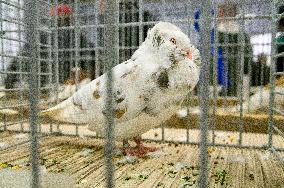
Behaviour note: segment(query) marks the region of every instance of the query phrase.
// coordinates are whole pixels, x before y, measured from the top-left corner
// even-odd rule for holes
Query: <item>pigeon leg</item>
[[[127,139],[123,139],[123,145],[121,151],[124,153],[122,154],[129,155],[127,153],[130,148],[130,145]]]
[[[130,146],[130,145],[127,139],[123,139],[123,149],[131,147]]]
[[[136,146],[134,147],[129,147],[124,149],[124,153],[129,156],[132,156],[145,157],[146,154],[150,152],[153,152],[158,150],[158,148],[154,147],[148,147],[144,146],[144,144],[142,142],[141,138],[137,137],[134,137],[134,142],[135,140]]]

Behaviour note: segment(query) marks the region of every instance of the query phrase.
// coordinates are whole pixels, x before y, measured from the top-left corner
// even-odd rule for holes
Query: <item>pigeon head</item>
[[[195,57],[193,57],[198,50],[193,47],[190,40],[187,35],[182,32],[181,29],[174,25],[170,23],[166,22],[160,22],[157,24],[151,29],[148,32],[146,40],[147,45],[151,47],[151,49],[160,55],[160,56],[167,57],[170,62],[175,63],[187,59],[187,58],[194,61],[195,63]]]

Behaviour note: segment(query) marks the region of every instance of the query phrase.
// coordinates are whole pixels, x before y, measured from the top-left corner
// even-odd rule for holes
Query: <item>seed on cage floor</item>
[[[152,152],[147,153],[146,156],[151,157],[153,158],[167,155],[167,153],[161,149],[162,150],[159,150]]]
[[[188,165],[186,163],[178,162],[175,166],[174,164],[174,169],[178,171],[179,171],[187,167]]]
[[[126,156],[121,159],[122,160],[117,161],[117,164],[120,165],[129,164],[133,164],[137,162],[138,162],[138,158],[135,156]]]
[[[24,139],[28,139],[29,135],[26,133],[18,133],[20,134],[16,134],[14,137],[15,139],[20,140]]]
[[[250,180],[253,181],[254,179],[254,175],[255,174],[251,173],[249,175]]]
[[[212,154],[215,150],[215,148],[211,147],[210,146],[207,150],[208,154]]]
[[[155,137],[159,137],[157,136],[160,134],[156,133],[154,135]]]
[[[0,148],[5,148],[10,145],[8,145],[8,144],[4,142],[0,142]]]
[[[91,155],[94,151],[94,150],[87,148],[83,148],[80,152],[80,156],[81,156],[85,157]]]
[[[199,175],[199,171],[197,170],[193,170],[192,175],[195,176]]]
[[[157,185],[157,187],[164,188],[165,186],[165,184],[161,182],[160,181]]]

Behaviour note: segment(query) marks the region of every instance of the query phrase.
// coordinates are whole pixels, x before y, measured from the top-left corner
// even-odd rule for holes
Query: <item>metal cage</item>
[[[177,143],[198,145],[200,173],[198,183],[199,187],[208,187],[210,183],[208,157],[210,148],[216,146],[238,148],[266,150],[270,151],[284,164],[283,152],[284,122],[284,87],[283,50],[283,17],[283,3],[277,0],[260,2],[251,0],[233,1],[200,1],[140,0],[47,0],[0,0],[1,27],[0,36],[1,41],[0,68],[1,85],[0,96],[1,134],[29,133],[30,137],[13,144],[0,146],[1,153],[14,151],[19,147],[30,143],[30,160],[32,168],[32,187],[40,187],[40,152],[39,141],[52,135],[95,139],[97,135],[88,133],[83,126],[56,122],[49,119],[39,118],[38,111],[51,107],[67,98],[83,86],[82,80],[92,80],[107,72],[108,80],[108,91],[112,92],[112,76],[109,70],[116,65],[129,59],[146,37],[148,29],[160,21],[166,21],[176,24],[188,35],[194,45],[201,51],[202,65],[199,84],[183,104],[188,115],[171,117],[154,133],[159,136],[144,139],[161,143]],[[106,123],[108,128],[105,144],[105,180],[107,188],[115,186],[114,176],[113,153],[114,142],[113,137],[112,97],[110,93],[105,103],[109,110]],[[233,142],[224,142],[217,137],[222,132],[230,132]],[[178,129],[182,139],[171,139],[171,134]],[[60,95],[67,86],[71,88],[68,94]],[[253,143],[251,138],[260,133]],[[230,27],[221,23],[229,23]],[[230,113],[228,108],[235,112]]]

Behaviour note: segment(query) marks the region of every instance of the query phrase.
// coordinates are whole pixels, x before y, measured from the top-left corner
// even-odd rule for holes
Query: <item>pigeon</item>
[[[78,72],[78,82],[77,89],[79,89],[85,85],[91,82],[91,79],[87,77],[87,75],[85,71],[80,69],[81,68],[72,68],[69,77],[70,78],[66,80],[64,84],[59,88],[58,99],[60,101],[62,101],[68,98],[76,92],[76,82],[75,84],[76,69]],[[57,100],[57,96],[55,95],[51,95],[50,99],[49,97],[49,102],[54,102]]]
[[[254,95],[250,96],[250,102],[248,101],[244,101],[243,106],[243,111],[244,113],[255,112],[262,109],[266,111],[267,112],[269,111],[270,91],[267,84],[267,86],[265,86],[263,90],[258,90]],[[284,95],[280,95],[282,94],[280,93],[284,94],[284,76],[282,76],[276,80],[275,83],[275,92],[280,94],[276,94],[275,97],[275,105],[277,109],[281,109],[283,112],[284,108]],[[238,105],[233,107],[228,110],[229,112],[234,113],[240,112],[240,105]]]
[[[199,52],[191,43],[190,39],[176,26],[167,22],[159,22],[153,28],[149,29],[145,40],[134,53],[130,59],[112,68],[113,80],[114,124],[114,139],[123,140],[123,147],[125,155],[133,155],[144,156],[148,153],[158,149],[143,146],[140,135],[151,129],[159,126],[173,115],[174,115],[187,95],[196,85],[199,79],[201,60]],[[70,97],[57,105],[41,112],[40,116],[48,116],[55,120],[63,122],[79,124],[87,124],[89,130],[94,131],[100,136],[105,136],[105,118],[106,110],[105,106],[107,73],[105,73],[81,88]],[[131,148],[128,141],[132,137],[136,143],[136,147]]]

